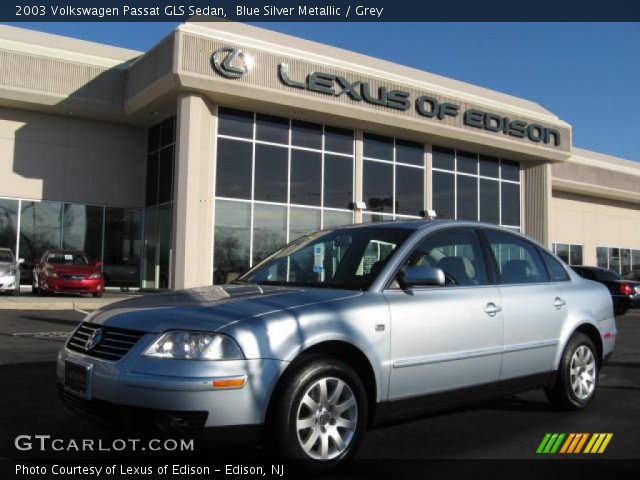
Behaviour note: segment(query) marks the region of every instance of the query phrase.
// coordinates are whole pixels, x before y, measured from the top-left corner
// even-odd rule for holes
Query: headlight
[[[102,276],[100,272],[96,272],[92,274],[87,278],[92,279],[98,279]]]
[[[177,359],[198,360],[230,360],[243,359],[244,357],[239,347],[233,339],[225,335],[219,334],[212,334],[193,332],[174,331],[165,333],[157,340],[145,351],[144,356],[159,358]]]
[[[5,277],[3,276],[11,275],[11,272],[9,271],[0,271],[0,277]]]
[[[53,271],[49,271],[47,270],[43,273],[45,273],[45,276],[55,278],[59,276]]]

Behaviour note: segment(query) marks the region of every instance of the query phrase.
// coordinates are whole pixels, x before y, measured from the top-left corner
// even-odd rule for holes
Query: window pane
[[[477,154],[472,153],[468,152],[458,151],[457,154],[457,171],[465,173],[476,174],[478,173],[478,158]]]
[[[30,270],[33,265],[33,260],[38,260],[47,249],[58,248],[61,246],[61,216],[62,204],[57,202],[33,202],[23,201],[21,212],[20,241],[20,256],[26,260],[23,266],[23,271]]]
[[[330,228],[336,226],[340,226],[353,224],[353,212],[344,212],[329,210],[324,210],[323,215],[323,228]]]
[[[299,208],[291,207],[290,209],[289,230],[289,241],[292,241],[303,236],[317,231],[321,229],[321,211],[315,209]]]
[[[508,284],[531,283],[545,282],[549,281],[543,262],[536,248],[528,242],[519,238],[505,233],[492,230],[486,230],[485,232],[490,243],[494,255],[498,264],[501,283]]]
[[[158,206],[158,229],[157,246],[159,255],[157,259],[157,272],[158,276],[156,288],[169,288],[169,265],[170,257],[172,232],[171,228],[172,216],[172,204]]]
[[[334,208],[349,209],[353,200],[353,159],[349,158],[325,154],[324,177],[324,206]]]
[[[313,123],[296,120],[292,120],[292,145],[297,146],[318,149],[322,149],[322,125]]]
[[[502,160],[501,165],[501,179],[506,180],[519,181],[519,166],[518,162],[511,161],[507,160]]]
[[[433,168],[453,171],[455,168],[455,153],[453,149],[450,149],[434,146],[432,150],[432,164]]]
[[[457,219],[466,220],[477,220],[478,216],[477,187],[477,177],[468,177],[457,175]]]
[[[635,270],[640,270],[640,250],[633,250],[632,253],[632,270],[637,271]]]
[[[366,203],[367,210],[382,212],[393,212],[393,165],[365,160],[363,168],[363,198]]]
[[[159,175],[159,186],[158,203],[164,203],[172,201],[174,173],[174,146],[171,146],[160,150]]]
[[[624,275],[624,274],[628,273],[631,269],[631,251],[628,249],[621,249],[620,252],[620,263],[621,269],[620,273]]]
[[[501,201],[502,215],[501,223],[504,225],[519,226],[520,224],[520,194],[519,185],[506,183],[501,183],[502,195]]]
[[[497,224],[500,223],[499,198],[499,182],[485,179],[480,179],[480,220],[486,222]]]
[[[555,246],[555,252],[558,257],[566,263],[570,264],[569,253],[569,245],[560,243],[556,243]]]
[[[219,134],[244,138],[253,138],[253,128],[254,114],[251,112],[242,111],[221,107],[218,110],[218,130]]]
[[[498,158],[483,155],[479,155],[480,175],[495,178],[499,178],[499,162]]]
[[[158,192],[159,157],[159,153],[157,152],[147,156],[146,181],[146,201],[145,205],[148,206],[157,204]]]
[[[16,200],[0,199],[0,246],[3,247],[10,248],[15,257],[16,254],[17,226],[18,210],[19,202]]]
[[[419,166],[424,166],[424,144],[397,139],[396,140],[396,162],[412,164]]]
[[[163,147],[171,144],[175,142],[175,117],[171,117],[161,122],[161,127],[160,146]]]
[[[152,152],[160,147],[160,124],[157,124],[148,129],[148,139],[147,152]]]
[[[253,256],[253,264],[257,263],[285,245],[286,241],[286,207],[270,205],[260,205],[256,204],[254,207]]]
[[[386,160],[393,161],[393,138],[380,136],[378,135],[365,133],[363,137],[363,153],[364,157]]]
[[[421,211],[425,209],[424,202],[424,170],[408,167],[396,166],[396,213],[410,215],[420,215]]]
[[[258,140],[289,145],[289,119],[267,115],[257,114],[256,119],[256,139]]]
[[[465,229],[450,229],[430,235],[420,244],[412,254],[407,266],[416,267],[436,267],[442,269],[445,273],[447,286],[487,285],[487,276],[484,259],[479,241],[474,231]]]
[[[583,265],[582,245],[571,245],[570,250],[570,260],[569,264],[572,265]]]
[[[224,284],[232,281],[249,268],[250,224],[251,207],[249,203],[232,202],[217,199],[215,209],[214,263],[214,284]]]
[[[620,249],[618,248],[609,248],[609,266],[608,268],[614,271],[619,273],[620,269]]]
[[[106,208],[105,224],[103,272],[106,286],[137,287],[140,283],[141,228],[142,220],[141,211],[136,209]]]
[[[551,281],[564,281],[569,280],[569,276],[560,262],[552,256],[543,250],[542,253],[543,257],[549,269],[551,276]]]
[[[157,271],[156,267],[157,261],[157,255],[158,215],[158,207],[145,208],[144,235],[144,251],[143,256],[144,262],[143,281],[142,288],[156,288],[157,283],[156,279]]]
[[[63,222],[63,248],[83,251],[89,255],[92,261],[101,261],[102,257],[102,238],[103,216],[103,207],[67,204],[64,205]]]
[[[216,181],[216,196],[251,199],[252,152],[252,144],[247,142],[237,141],[226,139],[218,139]]]
[[[438,217],[442,218],[455,219],[455,175],[441,172],[434,171],[432,180],[433,186],[433,207]]]
[[[603,268],[608,268],[608,249],[605,247],[597,247],[597,266]]]
[[[256,144],[255,149],[255,199],[259,200],[275,202],[286,202],[287,198],[288,149],[269,145]]]
[[[340,153],[353,154],[354,142],[354,135],[352,130],[343,129],[329,126],[325,126],[325,150]]]
[[[291,153],[291,185],[290,202],[294,204],[312,205],[321,206],[321,187],[322,157],[320,152],[313,152],[293,149]]]
[[[392,221],[394,216],[390,215],[375,214],[367,213],[363,213],[362,215],[362,219],[363,223],[375,223],[379,222]]]

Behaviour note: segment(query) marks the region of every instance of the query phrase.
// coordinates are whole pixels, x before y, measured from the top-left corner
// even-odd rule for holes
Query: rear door
[[[497,230],[488,229],[484,231],[493,258],[501,293],[504,317],[504,347],[503,362],[500,376],[502,380],[551,371],[553,362],[563,324],[567,317],[566,292],[566,282],[552,282],[545,264],[537,247],[521,237]]]
[[[489,279],[482,247],[475,229],[455,227],[430,233],[416,246],[404,265],[416,266],[429,265],[440,268],[445,272],[447,283],[442,286],[430,286],[402,289],[397,286],[386,289],[384,294],[388,301],[391,314],[391,369],[389,399],[400,399],[498,381],[502,354],[503,319],[499,288]]]

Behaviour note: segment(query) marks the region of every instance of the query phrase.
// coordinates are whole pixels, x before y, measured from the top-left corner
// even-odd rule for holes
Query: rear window
[[[606,281],[616,281],[621,280],[621,276],[615,272],[610,270],[598,270],[596,275],[599,280]]]

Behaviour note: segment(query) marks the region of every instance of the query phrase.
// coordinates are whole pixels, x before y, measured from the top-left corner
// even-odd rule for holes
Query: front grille
[[[144,332],[132,330],[110,327],[92,324],[86,322],[81,324],[68,341],[67,348],[72,351],[84,354],[88,356],[111,361],[117,361],[123,358],[140,339],[144,336]],[[96,329],[102,329],[102,339],[93,348],[89,349],[86,346],[87,341]]]
[[[74,274],[69,274],[67,275],[62,275],[62,278],[66,280],[84,280],[86,276]]]
[[[59,385],[59,392],[62,400],[65,405],[79,415],[113,430],[118,430],[129,427],[137,427],[161,429],[168,432],[193,433],[203,428],[206,423],[209,413],[205,411],[179,411],[150,409],[116,404],[97,399],[87,400],[69,392]]]

